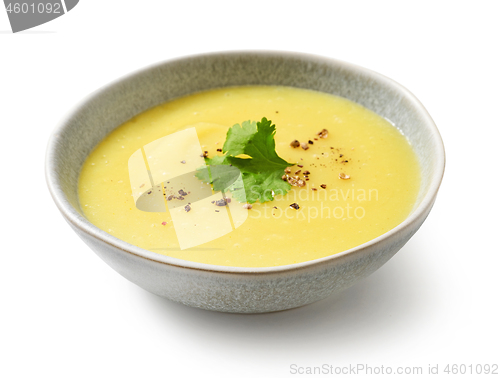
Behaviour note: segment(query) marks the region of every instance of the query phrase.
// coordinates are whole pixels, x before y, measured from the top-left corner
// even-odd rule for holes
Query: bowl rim
[[[325,262],[333,262],[360,253],[381,242],[392,237],[410,227],[414,226],[417,221],[428,213],[434,202],[444,174],[445,164],[445,151],[441,136],[432,118],[418,99],[405,87],[393,80],[379,73],[363,67],[337,59],[311,54],[298,52],[269,50],[232,50],[195,54],[164,60],[133,71],[110,82],[87,95],[70,109],[55,128],[52,133],[48,142],[45,159],[45,176],[49,191],[57,207],[68,222],[72,225],[93,238],[129,254],[158,263],[183,268],[221,273],[253,274],[278,273],[318,266]],[[423,118],[435,143],[436,167],[432,175],[428,189],[420,203],[404,221],[385,233],[358,246],[335,254],[316,259],[298,263],[269,267],[240,267],[215,265],[190,261],[167,256],[138,247],[113,236],[100,229],[77,212],[68,200],[60,185],[56,172],[55,156],[59,145],[60,135],[74,115],[95,97],[103,94],[114,86],[150,71],[169,64],[212,56],[258,56],[267,57],[298,58],[316,62],[340,66],[352,72],[359,72],[371,78],[376,82],[389,87],[400,94],[416,108]]]

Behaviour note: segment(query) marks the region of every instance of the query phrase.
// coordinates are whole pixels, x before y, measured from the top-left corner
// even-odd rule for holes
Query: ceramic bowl
[[[372,273],[389,260],[411,237],[419,228],[429,213],[434,202],[443,176],[445,161],[444,149],[440,135],[432,119],[418,100],[406,89],[392,80],[366,69],[333,59],[296,53],[274,52],[224,52],[192,56],[167,61],[136,72],[100,89],[75,107],[57,128],[49,141],[46,159],[46,179],[55,203],[71,227],[93,251],[121,275],[150,292],[187,305],[215,311],[246,313],[270,312],[293,308],[317,301],[348,287]],[[165,256],[134,246],[114,237],[90,223],[83,215],[77,196],[78,176],[84,160],[94,147],[112,130],[135,115],[164,102],[195,92],[222,87],[243,85],[277,85],[304,88],[338,95],[359,103],[391,121],[400,128],[413,145],[421,164],[422,182],[416,205],[406,220],[385,234],[355,248],[320,259],[289,265],[264,268],[249,268],[218,266],[187,261]]]

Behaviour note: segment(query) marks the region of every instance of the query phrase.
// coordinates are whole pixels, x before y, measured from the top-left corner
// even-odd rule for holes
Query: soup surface
[[[79,182],[79,200],[84,214],[93,224],[112,235],[136,246],[176,258],[216,265],[248,267],[266,267],[297,263],[332,255],[362,244],[385,233],[403,221],[413,209],[420,185],[420,171],[417,158],[409,143],[399,130],[383,118],[361,106],[346,99],[318,92],[288,87],[249,86],[224,88],[195,94],[163,104],[138,115],[113,131],[92,151],[83,166]],[[276,151],[280,157],[294,164],[289,175],[304,181],[305,186],[295,186],[285,195],[276,194],[273,201],[253,203],[251,209],[234,199],[226,206],[216,206],[221,193],[209,192],[205,199],[198,192],[205,184],[193,176],[193,169],[205,163],[197,151],[208,151],[209,158],[220,154],[229,127],[247,120],[260,121],[264,116],[276,125]],[[190,179],[182,183],[183,194],[174,186],[175,176],[184,175]],[[194,135],[200,144],[191,152],[183,143]],[[156,205],[148,208],[146,195],[156,195]],[[290,146],[294,140],[307,144],[307,149]],[[324,129],[328,130],[326,137],[317,133]],[[199,161],[186,155],[194,153],[199,157]],[[158,183],[160,174],[166,175],[166,179]],[[162,164],[170,167],[157,171]],[[155,153],[163,159],[153,157]]]

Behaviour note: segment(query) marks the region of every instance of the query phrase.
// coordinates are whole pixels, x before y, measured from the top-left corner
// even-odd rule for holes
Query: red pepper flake
[[[317,188],[312,188],[313,191],[317,191]]]
[[[296,175],[300,174],[301,170],[298,170],[296,171],[295,172]]]
[[[168,222],[166,222],[165,221],[161,223],[164,227],[167,223]]]

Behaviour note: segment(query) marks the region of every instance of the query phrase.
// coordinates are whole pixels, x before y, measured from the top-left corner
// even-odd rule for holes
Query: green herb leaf
[[[275,194],[286,194],[292,186],[281,179],[285,168],[294,165],[280,158],[276,152],[274,136],[277,130],[270,120],[264,118],[259,122],[244,121],[241,125],[237,124],[230,128],[227,133],[226,140],[223,147],[224,156],[216,156],[211,159],[206,158],[207,167],[199,170],[196,175],[200,180],[213,184],[216,191],[231,191],[234,198],[241,202],[253,203],[257,201],[264,202],[273,200]]]

